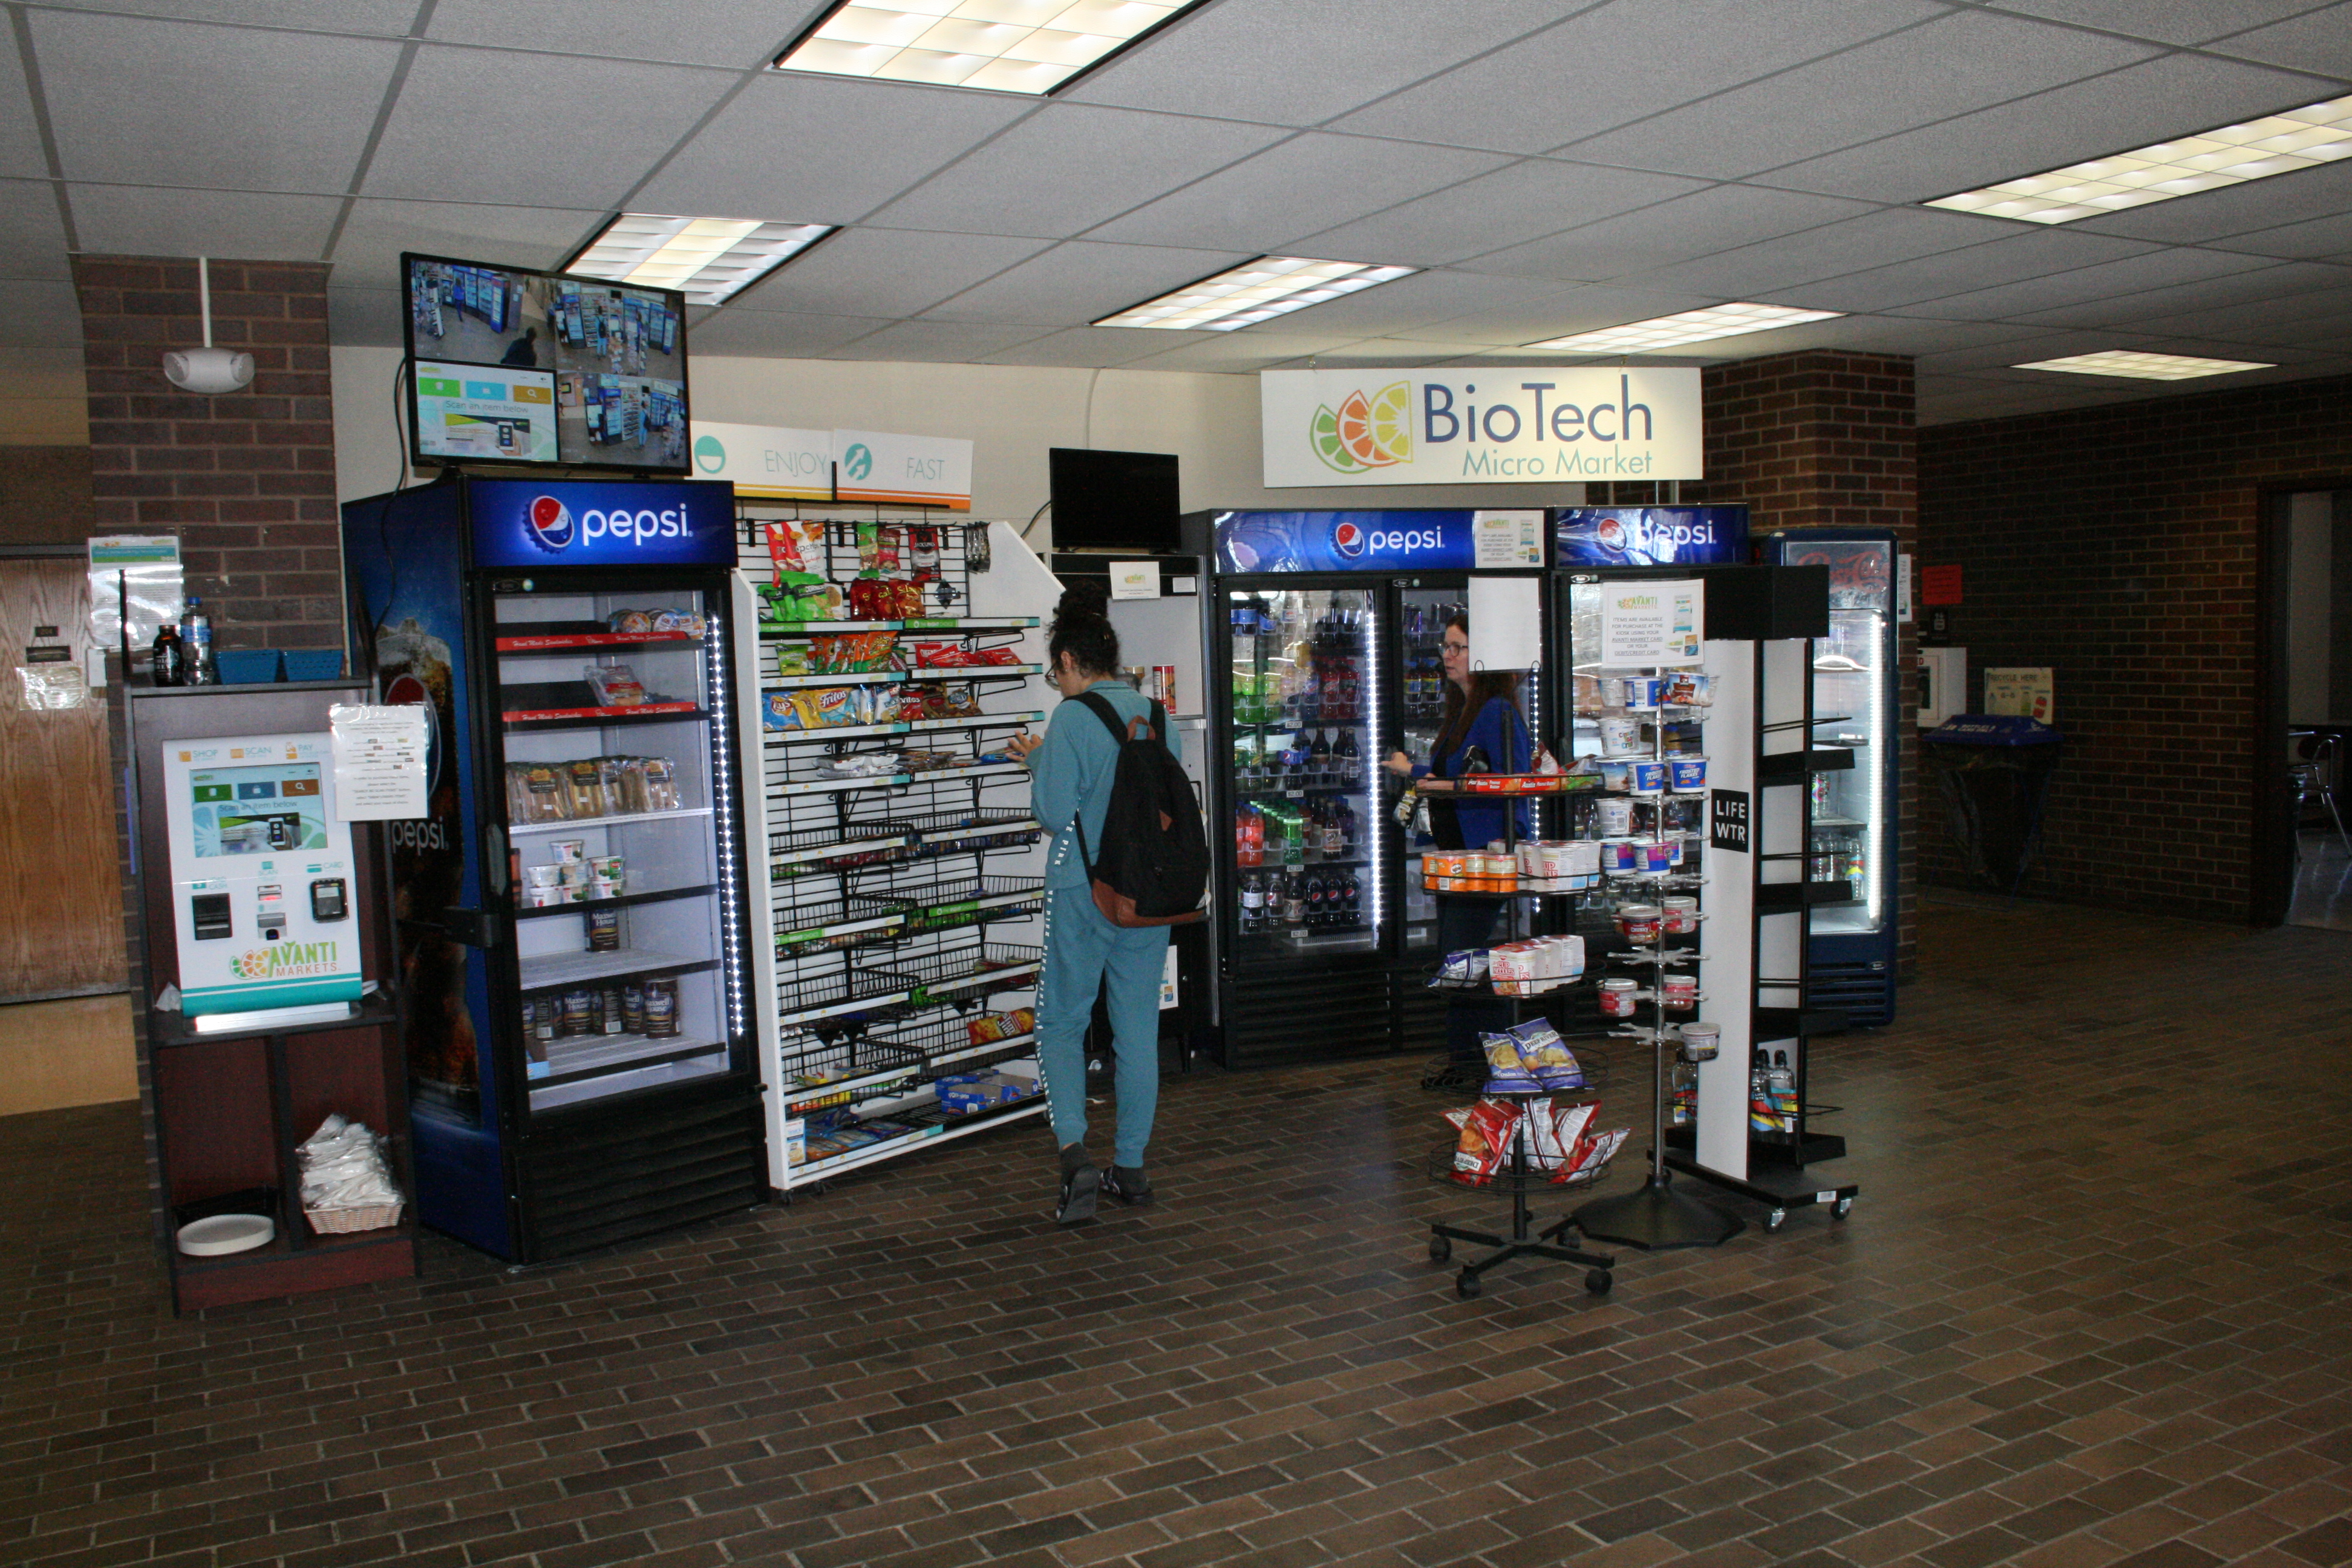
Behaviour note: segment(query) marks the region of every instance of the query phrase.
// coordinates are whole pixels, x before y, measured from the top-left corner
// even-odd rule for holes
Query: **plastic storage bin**
[[[275,683],[279,678],[280,652],[275,649],[216,650],[214,655],[223,684]]]
[[[342,651],[335,649],[299,649],[282,651],[286,679],[289,681],[330,680],[340,678],[342,672]]]

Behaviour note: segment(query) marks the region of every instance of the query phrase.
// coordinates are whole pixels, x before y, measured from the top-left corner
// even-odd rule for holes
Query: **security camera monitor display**
[[[541,464],[677,472],[688,471],[685,301],[682,293],[546,272],[408,254],[402,258],[408,304],[407,343],[415,368],[412,406],[415,456],[421,461]]]

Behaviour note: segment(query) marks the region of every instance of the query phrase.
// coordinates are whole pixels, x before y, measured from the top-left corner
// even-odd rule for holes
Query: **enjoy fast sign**
[[[1556,482],[1703,478],[1699,371],[1695,368],[1607,368],[1496,365],[1441,370],[1272,371],[1260,374],[1265,483],[1270,487]]]

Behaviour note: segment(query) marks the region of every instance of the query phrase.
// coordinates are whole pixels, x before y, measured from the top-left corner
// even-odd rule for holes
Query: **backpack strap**
[[[1132,723],[1139,721],[1122,722],[1118,716],[1116,709],[1097,693],[1089,690],[1079,694],[1076,699],[1093,710],[1113,735],[1115,742],[1122,745],[1133,738]],[[1150,726],[1154,738],[1164,741],[1166,729],[1164,706],[1154,699],[1150,704]]]

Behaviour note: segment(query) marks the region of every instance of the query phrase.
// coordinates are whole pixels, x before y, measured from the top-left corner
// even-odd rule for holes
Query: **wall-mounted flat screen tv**
[[[415,462],[447,464],[532,464],[671,473],[688,472],[686,300],[682,292],[524,268],[406,253],[401,258],[405,298],[410,447]]]
[[[1140,553],[1173,553],[1181,550],[1178,458],[1170,454],[1052,447],[1049,451],[1053,548],[1061,551],[1127,551]]]

